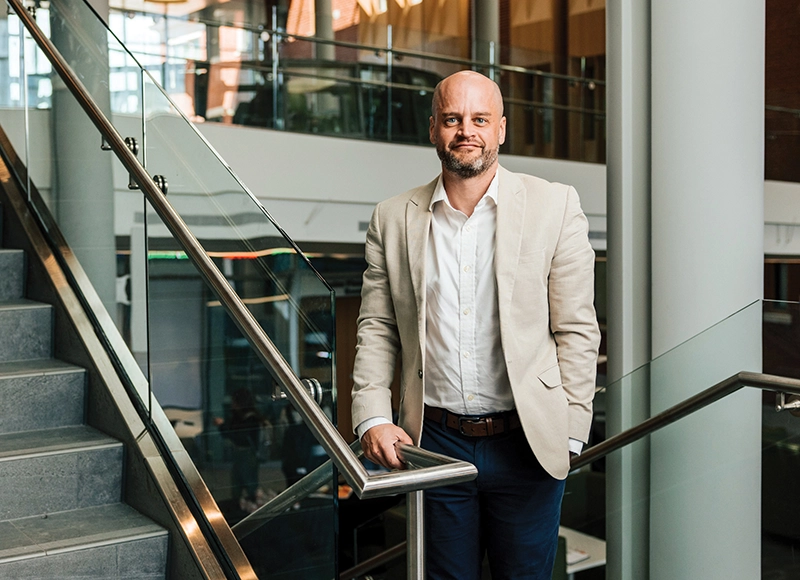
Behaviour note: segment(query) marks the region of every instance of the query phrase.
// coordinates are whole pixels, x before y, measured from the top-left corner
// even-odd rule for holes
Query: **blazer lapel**
[[[523,234],[526,197],[523,193],[524,186],[521,180],[512,173],[500,167],[499,172],[499,189],[498,193],[495,259],[495,271],[497,286],[498,300],[501,320],[508,318],[504,311],[510,306]]]
[[[416,302],[420,345],[424,361],[425,341],[425,327],[426,289],[425,268],[427,253],[427,247],[432,213],[429,208],[434,189],[438,181],[438,177],[427,185],[419,188],[409,200],[406,209],[406,236],[410,274]]]

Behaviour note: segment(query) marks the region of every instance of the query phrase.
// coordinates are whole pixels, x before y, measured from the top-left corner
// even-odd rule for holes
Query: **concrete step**
[[[24,252],[21,250],[0,249],[0,301],[22,298],[24,289]]]
[[[0,362],[50,358],[52,350],[52,309],[50,305],[23,299],[17,299],[0,302]]]
[[[123,447],[121,443],[86,425],[0,435],[0,521],[119,502],[121,498]]]
[[[84,412],[86,373],[84,369],[53,359],[38,359],[37,360],[6,362],[0,364],[0,398],[5,408],[12,412],[0,413],[0,434],[25,431],[29,431],[84,424]]]
[[[29,579],[57,578],[62,579],[88,579],[105,580],[114,578],[157,580],[165,579],[168,538],[166,531],[125,504],[112,504],[49,514],[45,517],[40,516],[0,521],[0,578]]]

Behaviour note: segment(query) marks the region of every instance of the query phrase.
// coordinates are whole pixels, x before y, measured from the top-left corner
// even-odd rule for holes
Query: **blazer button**
[[[423,372],[420,368],[418,371],[418,376],[421,380],[423,376]]]

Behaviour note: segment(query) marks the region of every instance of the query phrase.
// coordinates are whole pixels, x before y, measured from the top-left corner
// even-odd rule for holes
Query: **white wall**
[[[198,126],[201,131],[253,193],[264,202],[271,213],[290,235],[301,241],[332,241],[364,243],[363,223],[369,221],[374,206],[377,202],[429,181],[439,175],[440,165],[433,147],[402,145],[296,134],[207,123]],[[584,209],[590,218],[592,228],[605,232],[605,169],[604,165],[515,156],[501,156],[501,163],[508,169],[574,185],[581,196]]]
[[[432,148],[304,135],[207,123],[198,126],[202,133],[287,232],[298,241],[364,243],[363,223],[369,221],[375,203],[435,177],[439,170],[438,160]],[[503,155],[500,162],[508,169],[574,185],[579,192],[584,210],[589,218],[595,249],[605,250],[606,214],[606,170],[604,165],[527,157]],[[765,253],[771,255],[800,255],[800,184],[765,181]],[[33,109],[29,122],[33,138],[31,177],[46,198],[50,190],[52,161],[49,144],[51,136],[49,111]],[[138,194],[127,189],[127,174],[119,163],[114,163],[117,235],[128,235],[138,212],[141,221],[142,203]],[[20,110],[0,109],[0,123],[21,156],[25,150],[24,121]],[[133,131],[137,120],[117,115],[114,119],[124,136],[128,125]]]

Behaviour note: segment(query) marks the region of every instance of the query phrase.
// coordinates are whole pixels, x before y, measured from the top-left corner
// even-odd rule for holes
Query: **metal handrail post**
[[[393,109],[392,102],[393,92],[392,87],[393,65],[393,29],[390,23],[387,27],[387,50],[386,54],[387,70],[387,140],[391,142],[392,132],[392,115]]]
[[[425,577],[425,542],[424,519],[424,491],[408,492],[407,498],[407,580],[419,580]]]
[[[495,70],[495,62],[496,58],[495,53],[495,41],[489,41],[489,78],[493,81],[497,82]]]
[[[279,43],[281,40],[281,36],[279,32],[278,26],[277,5],[272,7],[272,28],[271,45],[272,67],[273,99],[273,117],[274,129],[283,129],[283,124],[278,114],[279,110],[279,96],[281,87],[279,85],[282,79],[279,79],[279,60],[280,56],[279,49]]]

